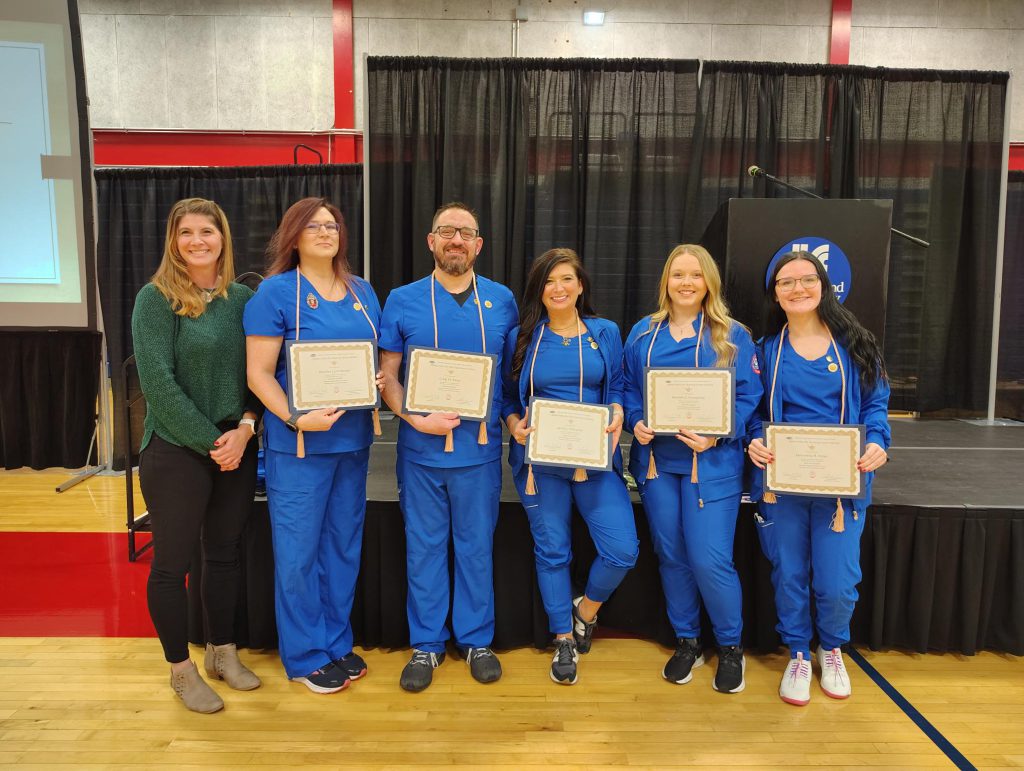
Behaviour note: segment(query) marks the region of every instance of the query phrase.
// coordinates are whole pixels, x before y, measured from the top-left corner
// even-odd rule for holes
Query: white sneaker
[[[810,702],[811,662],[805,661],[802,652],[791,659],[784,673],[779,690],[779,694],[783,701],[799,706],[804,706]]]
[[[845,666],[840,647],[827,651],[819,646],[817,650],[817,657],[821,672],[820,686],[823,692],[831,698],[840,699],[848,698],[851,694],[851,684]]]

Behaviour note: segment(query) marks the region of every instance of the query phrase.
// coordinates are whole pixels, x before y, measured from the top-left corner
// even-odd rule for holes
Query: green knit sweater
[[[179,316],[173,312],[168,301],[153,284],[148,284],[139,291],[132,316],[132,334],[140,383],[147,405],[142,448],[146,447],[154,433],[173,444],[190,448],[206,456],[222,433],[216,424],[228,421],[237,422],[246,409],[254,409],[258,403],[247,388],[245,342],[242,320],[244,306],[254,293],[243,285],[231,283],[227,298],[214,298],[198,318]]]

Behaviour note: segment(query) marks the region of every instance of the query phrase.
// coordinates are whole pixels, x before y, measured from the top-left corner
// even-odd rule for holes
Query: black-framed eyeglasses
[[[776,288],[783,292],[790,292],[795,288],[797,281],[806,289],[811,289],[818,285],[820,281],[819,277],[816,273],[802,276],[798,279],[794,278],[789,278],[777,279],[775,283]]]
[[[310,222],[304,226],[304,230],[311,235],[315,235],[319,233],[321,229],[325,229],[329,234],[339,234],[341,229],[340,223],[334,222],[319,223],[315,222]]]
[[[479,237],[479,230],[474,228],[466,227],[456,228],[458,227],[447,225],[439,225],[433,232],[444,239],[452,239],[458,231],[464,241],[469,241]]]

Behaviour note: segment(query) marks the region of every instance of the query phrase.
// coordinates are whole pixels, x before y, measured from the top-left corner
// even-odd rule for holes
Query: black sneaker
[[[580,654],[585,654],[590,652],[593,633],[597,627],[597,616],[590,622],[585,621],[580,617],[578,608],[583,598],[581,595],[573,600],[572,608],[573,635],[577,649]]]
[[[339,659],[333,661],[336,667],[346,674],[349,680],[356,680],[367,674],[367,666],[365,660],[353,651]]]
[[[343,671],[337,668],[333,662],[329,663],[305,676],[290,678],[294,681],[304,684],[312,691],[319,694],[327,694],[334,693],[343,689],[349,685],[349,679]]]
[[[727,693],[737,693],[745,689],[744,673],[745,669],[745,660],[742,646],[720,646],[718,650],[719,661],[713,685],[716,691]]]
[[[579,657],[574,639],[566,638],[555,639],[555,651],[550,670],[550,676],[553,681],[560,684],[572,685],[577,682],[577,666]]]
[[[502,676],[502,668],[497,657],[489,647],[477,647],[477,648],[457,646],[460,657],[467,661],[473,678],[481,683],[489,683],[497,681]]]
[[[694,638],[679,638],[675,652],[663,669],[663,677],[672,683],[683,684],[690,682],[692,678],[692,669],[705,663],[699,640]]]
[[[403,670],[400,679],[401,688],[410,692],[421,692],[431,684],[433,670],[443,662],[446,656],[445,652],[436,653],[414,649],[412,657]]]

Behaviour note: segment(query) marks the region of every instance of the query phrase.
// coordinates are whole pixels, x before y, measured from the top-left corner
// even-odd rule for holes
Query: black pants
[[[213,460],[190,449],[174,445],[154,435],[141,455],[139,470],[141,487],[151,519],[153,539],[153,558],[147,589],[149,611],[168,662],[175,663],[188,659],[188,611],[185,578],[200,542],[204,564],[201,591],[210,643],[219,644],[234,642],[234,625],[240,574],[239,543],[251,512],[256,480],[257,441],[251,440],[238,469],[223,473]]]

